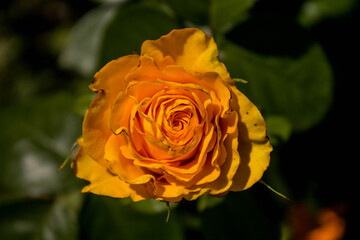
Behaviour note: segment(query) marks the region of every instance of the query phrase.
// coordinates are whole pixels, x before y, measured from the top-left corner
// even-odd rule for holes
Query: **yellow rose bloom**
[[[78,141],[79,149],[72,163],[72,168],[75,175],[90,182],[82,191],[119,198],[130,197],[135,201],[152,198],[169,202],[176,202],[182,199],[193,200],[204,194],[221,196],[230,191],[240,191],[250,187],[261,178],[269,164],[272,148],[266,134],[266,126],[262,115],[253,103],[237,89],[226,68],[218,59],[218,50],[214,39],[200,30],[193,28],[187,28],[173,31],[157,40],[147,40],[142,44],[141,55],[128,55],[110,62],[99,71],[90,87],[97,95],[88,108],[83,123],[83,136]]]

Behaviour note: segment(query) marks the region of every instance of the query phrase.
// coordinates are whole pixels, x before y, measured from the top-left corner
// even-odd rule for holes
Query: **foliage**
[[[81,123],[84,112],[93,96],[87,88],[95,72],[108,61],[135,52],[140,53],[141,43],[147,39],[156,39],[175,28],[197,27],[214,36],[220,50],[220,60],[224,62],[233,78],[245,79],[248,83],[236,83],[239,90],[245,93],[260,109],[266,120],[270,139],[275,148],[270,167],[263,178],[267,183],[297,202],[306,202],[315,214],[318,209],[347,201],[337,198],[333,202],[324,200],[330,195],[330,191],[316,193],[319,187],[315,184],[321,177],[324,162],[315,157],[323,155],[305,149],[313,130],[318,138],[326,138],[329,127],[321,128],[323,122],[339,124],[339,118],[329,117],[338,114],[334,97],[336,78],[342,77],[343,66],[331,56],[332,45],[326,44],[330,34],[326,27],[333,21],[351,16],[357,6],[355,0],[338,1],[334,0],[310,0],[279,4],[263,0],[198,0],[88,1],[82,0],[79,5],[69,1],[52,0],[46,3],[47,8],[35,3],[29,5],[33,15],[28,12],[31,27],[45,19],[49,22],[28,32],[18,24],[27,17],[19,17],[27,9],[19,3],[3,3],[8,10],[6,14],[1,9],[0,22],[9,20],[9,25],[0,29],[0,73],[0,127],[0,239],[153,239],[264,239],[297,239],[293,222],[289,221],[288,216],[296,205],[279,197],[260,184],[256,184],[252,189],[236,193],[229,193],[224,199],[205,196],[194,202],[185,201],[170,205],[171,211],[169,222],[165,223],[167,212],[165,203],[152,200],[133,203],[127,199],[116,199],[79,193],[85,183],[72,175],[70,168],[66,166],[60,173],[56,171],[66,157],[72,145],[81,134]],[[293,178],[297,169],[294,165],[300,164],[300,170],[309,171],[313,175],[302,172],[302,183]],[[321,145],[323,139],[308,142]],[[323,184],[328,181],[323,180],[316,184]],[[324,36],[318,33],[319,29],[324,32]],[[34,50],[37,58],[32,59]],[[304,152],[296,156],[299,150]],[[315,151],[321,148],[312,147]]]

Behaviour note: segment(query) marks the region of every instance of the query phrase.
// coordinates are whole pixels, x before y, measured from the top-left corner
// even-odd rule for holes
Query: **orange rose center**
[[[132,139],[134,144],[142,156],[168,159],[180,154],[184,154],[185,149],[189,150],[193,150],[197,145],[201,139],[202,132],[200,124],[204,121],[204,113],[201,112],[199,104],[187,90],[183,89],[165,89],[153,96],[143,100],[133,117],[134,122],[132,132],[134,136],[140,136]],[[174,153],[169,155],[169,151]],[[193,137],[197,134],[196,138]]]

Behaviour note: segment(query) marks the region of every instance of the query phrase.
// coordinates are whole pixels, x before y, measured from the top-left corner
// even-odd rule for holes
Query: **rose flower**
[[[96,74],[89,88],[97,94],[85,114],[83,125],[83,136],[78,141],[79,149],[72,162],[72,168],[75,175],[90,182],[82,191],[119,198],[131,197],[134,202],[150,198],[171,202],[176,202],[182,199],[193,200],[204,194],[222,196],[231,191],[240,191],[250,187],[261,178],[269,163],[272,148],[267,137],[264,119],[254,104],[237,89],[226,68],[218,59],[218,50],[214,39],[200,30],[191,28],[173,31],[157,40],[147,40],[142,44],[140,56],[135,54],[121,57],[108,63]]]

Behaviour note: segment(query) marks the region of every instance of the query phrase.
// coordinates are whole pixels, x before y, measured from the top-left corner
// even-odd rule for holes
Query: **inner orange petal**
[[[146,183],[155,178],[146,168],[142,168],[134,165],[132,160],[127,158],[122,154],[121,150],[121,146],[127,145],[126,140],[123,134],[117,135],[119,136],[113,135],[111,136],[108,141],[105,148],[105,158],[110,162],[109,169],[112,173],[117,175],[124,181],[131,184],[141,184]]]

